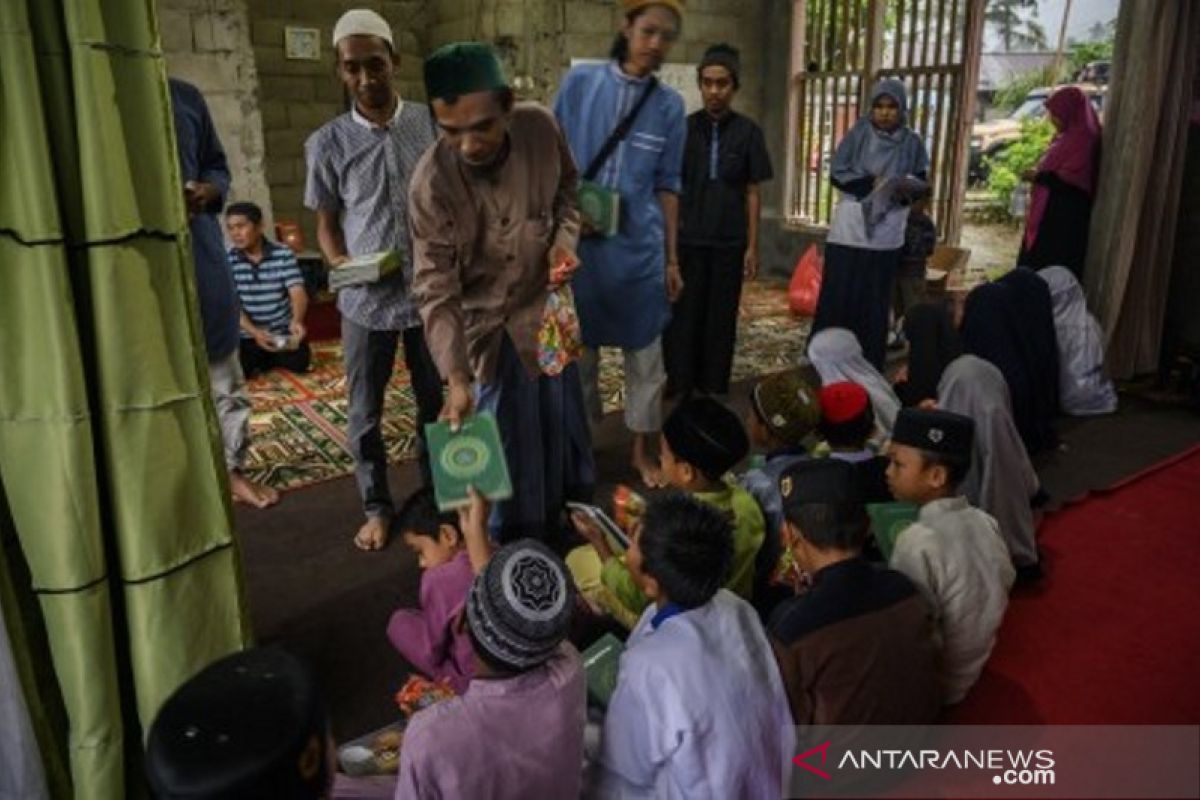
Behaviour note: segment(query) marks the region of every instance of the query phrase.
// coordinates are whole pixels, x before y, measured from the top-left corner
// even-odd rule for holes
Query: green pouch
[[[619,231],[620,211],[620,194],[616,191],[590,181],[580,181],[578,192],[578,202],[582,219],[592,228],[592,235],[607,238],[614,236]]]

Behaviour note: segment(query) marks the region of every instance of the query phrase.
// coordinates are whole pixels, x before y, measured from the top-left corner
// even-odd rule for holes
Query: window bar
[[[909,27],[909,37],[907,58],[905,62],[908,65],[913,65],[915,54],[916,32],[916,21],[919,15],[920,0],[913,0],[913,4],[909,11],[908,19]],[[929,3],[929,0],[924,1]]]
[[[934,63],[938,65],[943,65],[948,64],[953,60],[952,55],[944,52],[944,43],[945,7],[945,3],[938,3],[937,22],[935,30],[936,35],[934,47]]]
[[[931,33],[933,4],[932,0],[926,0],[925,4],[921,46],[922,56],[920,66],[926,67],[931,66],[932,62],[930,56],[929,48],[932,43],[932,38]]]

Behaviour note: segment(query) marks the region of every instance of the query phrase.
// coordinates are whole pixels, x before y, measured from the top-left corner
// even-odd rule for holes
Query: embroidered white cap
[[[333,30],[333,45],[336,49],[339,42],[346,37],[356,35],[367,35],[381,37],[394,49],[393,33],[390,26],[381,15],[371,9],[351,9],[343,14],[338,20]]]

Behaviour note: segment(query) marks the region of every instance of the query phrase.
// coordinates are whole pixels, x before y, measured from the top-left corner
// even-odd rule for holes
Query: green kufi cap
[[[427,96],[430,100],[458,97],[468,94],[509,88],[503,69],[493,49],[487,44],[470,42],[448,44],[440,48],[427,58],[424,64],[424,78]]]

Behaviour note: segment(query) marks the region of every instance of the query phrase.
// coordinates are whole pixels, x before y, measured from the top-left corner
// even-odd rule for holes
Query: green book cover
[[[489,412],[481,412],[463,422],[457,432],[451,432],[449,422],[432,423],[425,427],[436,500],[439,510],[445,511],[469,504],[468,486],[474,486],[478,492],[491,501],[506,500],[512,496],[512,486],[495,416]]]
[[[606,708],[616,687],[620,657],[623,651],[623,643],[611,633],[607,633],[583,652],[582,656],[589,700],[601,708]]]
[[[867,509],[871,522],[871,529],[882,554],[889,562],[897,539],[902,531],[917,519],[919,507],[911,503],[893,502],[891,503],[875,503],[867,504]]]
[[[619,229],[620,207],[620,195],[616,191],[589,181],[581,181],[578,191],[578,200],[581,216],[593,229],[597,235],[608,237],[615,236]]]

